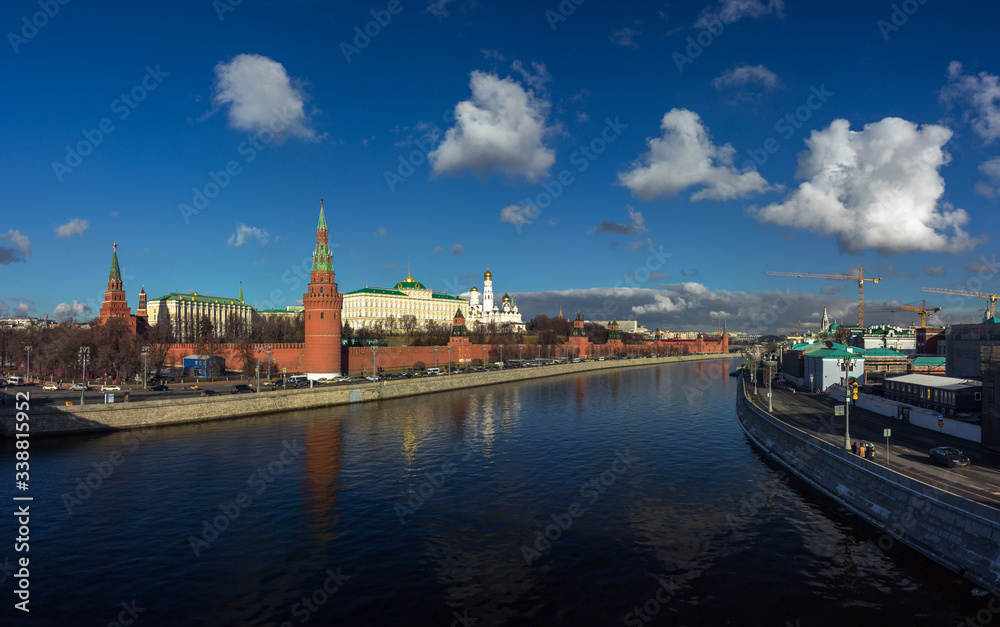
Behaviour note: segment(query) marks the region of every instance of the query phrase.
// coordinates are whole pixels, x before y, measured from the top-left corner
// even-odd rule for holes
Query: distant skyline
[[[490,266],[498,293],[514,296],[526,321],[537,314],[633,319],[650,328],[711,330],[726,320],[730,329],[766,332],[817,329],[824,305],[833,321],[857,322],[857,286],[854,282],[766,276],[767,270],[849,275],[858,267],[884,281],[865,287],[866,323],[919,321],[917,314],[867,312],[900,303],[943,306],[934,323],[978,321],[987,301],[922,292],[922,286],[1000,293],[1000,263],[996,251],[1000,176],[1000,53],[991,42],[1000,7],[922,2],[844,2],[829,6],[776,0],[715,0],[698,4],[429,0],[323,3],[184,2],[101,7],[19,0],[3,7],[7,46],[0,57],[8,88],[2,116],[4,192],[0,202],[0,315],[94,318],[103,298],[114,242],[133,314],[141,286],[151,299],[176,291],[235,298],[242,281],[246,301],[259,309],[299,305],[308,279],[320,201],[324,199],[339,290],[394,286],[408,274],[436,291],[465,295]]]

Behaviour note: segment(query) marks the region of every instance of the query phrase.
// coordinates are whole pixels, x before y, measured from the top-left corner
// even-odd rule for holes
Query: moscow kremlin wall
[[[322,200],[309,285],[303,299],[305,322],[305,343],[271,344],[271,377],[286,373],[307,374],[312,378],[371,373],[374,366],[386,371],[412,368],[418,361],[429,367],[463,366],[477,359],[487,363],[513,359],[547,357],[546,348],[531,344],[506,344],[502,350],[496,345],[475,345],[470,343],[461,310],[456,311],[449,343],[445,346],[379,347],[375,355],[370,347],[341,347],[342,296],[337,290]],[[551,347],[553,358],[593,357],[622,355],[728,353],[728,335],[725,331],[718,339],[679,340],[662,338],[657,332],[656,338],[639,345],[623,345],[617,323],[610,324],[608,342],[595,345],[585,336],[583,318],[578,314],[574,322],[574,328],[565,344]],[[129,317],[115,253],[100,322],[112,317]],[[240,371],[243,367],[240,345],[224,344],[214,346],[215,354],[225,358],[228,371]],[[198,352],[197,344],[173,344],[167,354],[166,363],[180,365],[185,357]],[[264,344],[252,346],[250,353],[266,361]],[[144,322],[145,311],[141,309],[137,316],[139,325]],[[262,364],[261,375],[266,376],[266,366]]]

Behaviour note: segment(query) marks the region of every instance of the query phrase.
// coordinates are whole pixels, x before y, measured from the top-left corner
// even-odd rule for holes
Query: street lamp
[[[270,381],[271,379],[271,364],[273,352],[273,345],[265,345],[265,353],[267,357],[268,361],[268,371],[267,380]]]
[[[372,355],[373,375],[372,379],[374,382],[377,378],[377,360],[378,346],[374,345],[371,348]]]
[[[858,358],[846,357],[837,360],[838,365],[845,374],[842,380],[845,393],[845,449],[851,450],[851,444],[849,432],[849,422],[850,392],[848,383],[849,373],[853,370]]]
[[[504,361],[503,358],[503,350],[504,346],[505,345],[501,344],[499,346],[500,362],[502,365]]]
[[[763,356],[767,361],[764,362],[767,367],[768,387],[768,412],[770,413],[773,411],[772,406],[772,391],[771,391],[773,375],[772,371],[772,367],[776,365],[774,353],[768,353]]]
[[[436,344],[433,348],[434,352],[435,362],[435,368],[439,367],[438,366],[438,350],[439,348]]]
[[[258,344],[257,349],[257,364],[256,368],[257,386],[257,391],[259,394],[260,380],[260,360],[261,348]]]
[[[26,372],[26,382],[30,382],[30,352],[32,349],[31,345],[24,347],[27,353]]]
[[[81,401],[80,400],[81,405],[85,405],[84,395],[84,391],[86,388],[86,372],[90,357],[90,349],[87,345],[79,349],[78,361],[82,368],[82,378]]]
[[[148,387],[148,383],[147,379],[148,375],[148,365],[147,360],[150,353],[150,346],[144,346],[141,352],[144,361],[143,384],[144,389]]]
[[[450,357],[451,357],[452,346],[450,344],[446,346],[448,353],[448,369],[447,371],[450,376],[450,367],[451,361]]]

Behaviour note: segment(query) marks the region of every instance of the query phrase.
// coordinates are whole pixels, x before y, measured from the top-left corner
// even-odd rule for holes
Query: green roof
[[[863,359],[864,355],[860,353],[850,352],[844,349],[833,349],[823,348],[807,354],[806,357],[825,359],[841,359],[849,357]]]
[[[455,296],[447,294],[437,293],[432,293],[432,298],[439,299],[460,301],[464,301],[465,299],[459,296]]]
[[[878,347],[865,350],[864,353],[865,357],[892,357],[905,358],[908,356],[903,353],[887,348]]]
[[[427,288],[422,283],[415,281],[404,281],[396,284],[395,289],[415,289],[426,290]]]
[[[121,281],[121,277],[118,259],[117,257],[116,248],[114,249],[111,268],[109,276],[109,280]]]
[[[238,299],[200,295],[196,293],[188,294],[171,293],[162,297],[150,300],[150,302],[157,301],[171,301],[194,302],[214,304],[246,305]]]
[[[386,295],[406,297],[406,294],[397,290],[378,288],[374,288],[366,287],[346,294],[344,295],[361,294],[367,294]]]
[[[946,357],[942,356],[923,356],[913,358],[912,363],[913,366],[946,366]]]

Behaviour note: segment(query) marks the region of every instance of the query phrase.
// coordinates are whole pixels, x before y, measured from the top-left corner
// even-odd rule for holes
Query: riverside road
[[[985,449],[979,444],[942,434],[852,406],[850,410],[850,434],[852,441],[873,443],[876,448],[875,464],[886,465],[886,439],[882,436],[884,428],[891,428],[888,465],[894,470],[917,480],[989,506],[1000,509],[1000,455]],[[773,415],[791,425],[808,431],[823,440],[838,447],[844,447],[844,417],[833,415],[836,402],[824,393],[796,393],[772,388]],[[944,445],[953,446],[964,452],[971,460],[971,466],[963,468],[948,468],[930,463],[929,449]],[[766,387],[758,387],[756,405],[767,410]]]

